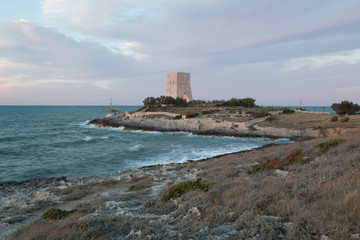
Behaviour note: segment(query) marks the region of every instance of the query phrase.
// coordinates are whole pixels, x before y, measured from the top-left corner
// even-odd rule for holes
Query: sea
[[[162,132],[126,131],[123,127],[115,128],[102,128],[92,125],[88,125],[89,121],[106,115],[103,111],[107,106],[0,106],[0,183],[12,181],[22,181],[35,178],[55,177],[64,176],[68,178],[82,177],[105,174],[110,174],[150,165],[186,162],[190,160],[199,160],[219,155],[251,149],[273,143],[277,144],[290,143],[288,139],[247,138],[212,136],[200,136],[185,132]],[[118,106],[120,110],[127,111],[137,110],[140,106]]]

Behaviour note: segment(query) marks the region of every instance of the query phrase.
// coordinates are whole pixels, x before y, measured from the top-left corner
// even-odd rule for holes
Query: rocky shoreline
[[[264,213],[253,216],[249,209],[245,211],[227,205],[216,200],[225,194],[237,194],[225,191],[226,187],[233,188],[239,185],[231,182],[231,178],[258,189],[258,184],[281,183],[284,179],[291,183],[299,175],[286,171],[276,170],[258,178],[248,176],[246,172],[254,164],[275,154],[285,154],[292,148],[307,148],[306,159],[310,159],[315,167],[326,163],[327,159],[318,156],[311,146],[320,142],[322,136],[343,134],[342,130],[331,129],[326,132],[322,129],[302,130],[286,129],[286,131],[270,128],[260,131],[255,129],[261,129],[255,123],[239,131],[239,126],[233,123],[194,119],[172,120],[164,117],[156,118],[114,116],[95,120],[88,123],[103,127],[123,127],[130,129],[165,131],[187,131],[199,134],[246,136],[288,137],[292,139],[314,139],[288,145],[269,145],[251,150],[223,155],[197,161],[149,166],[113,174],[70,179],[63,177],[33,179],[21,182],[9,182],[0,184],[0,239],[24,239],[24,234],[31,240],[33,236],[47,238],[64,237],[61,228],[72,229],[72,225],[84,227],[90,236],[97,238],[89,233],[104,234],[104,239],[235,239],[245,236],[259,236],[253,239],[263,239],[261,233],[267,229],[272,229],[275,239],[287,239],[287,235],[292,232],[292,222],[284,218],[274,216],[260,207],[255,211]],[[165,191],[174,184],[199,178],[219,184],[208,194],[196,191],[183,198],[164,202],[160,200]],[[65,210],[75,210],[79,212],[60,224],[54,220],[41,220],[41,215],[50,208],[57,208]],[[46,229],[56,229],[55,233],[43,231],[43,224],[50,224]],[[246,225],[246,221],[254,221],[254,227]],[[107,232],[101,228],[111,229],[112,233],[106,237]],[[262,197],[255,197],[260,205]],[[222,184],[224,178],[231,183]],[[252,219],[241,222],[243,218]]]
[[[118,173],[69,179],[65,176],[59,177],[30,179],[25,181],[0,183],[0,200],[1,204],[0,215],[0,238],[11,239],[9,235],[19,228],[39,219],[46,210],[52,207],[71,210],[92,202],[100,196],[108,197],[114,194],[126,199],[123,203],[124,208],[119,208],[122,215],[140,215],[142,205],[148,200],[154,202],[162,191],[168,186],[176,183],[197,178],[200,170],[196,168],[197,164],[206,161],[243,153],[250,152],[256,149],[261,149],[274,146],[274,144],[269,144],[254,149],[220,155],[209,158],[194,161],[192,160],[182,163],[161,164],[157,165],[147,166]],[[111,216],[115,206],[110,206],[96,210],[104,216]],[[168,237],[181,237],[182,233],[178,232],[169,233]],[[136,200],[126,196],[131,196],[138,195],[141,199]],[[156,217],[158,222],[162,222],[163,215]],[[127,207],[132,206],[137,202],[137,207],[133,209]],[[131,234],[126,239],[132,239]],[[212,135],[221,135],[216,132]],[[169,231],[169,229],[164,229],[164,231]]]
[[[331,128],[327,129],[317,128],[303,128],[299,129],[285,128],[263,127],[258,126],[257,123],[265,121],[268,117],[259,118],[245,122],[240,122],[220,121],[209,118],[174,119],[169,117],[166,113],[157,112],[152,114],[157,117],[151,117],[147,114],[143,116],[139,113],[135,114],[128,113],[120,115],[96,119],[87,123],[102,127],[115,127],[113,128],[123,127],[128,130],[161,131],[183,131],[201,135],[233,136],[238,137],[256,137],[279,138],[288,138],[292,140],[303,140],[315,138],[341,135],[347,131],[347,129],[339,128]]]

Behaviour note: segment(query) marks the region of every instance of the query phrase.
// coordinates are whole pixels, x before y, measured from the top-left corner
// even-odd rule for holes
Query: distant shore
[[[279,138],[288,138],[292,140],[302,140],[336,135],[341,134],[347,131],[347,129],[337,127],[325,129],[321,128],[302,128],[280,127],[262,126],[258,124],[264,122],[272,116],[261,117],[243,122],[241,122],[222,120],[217,120],[209,117],[185,119],[175,119],[166,112],[138,113],[129,113],[92,120],[88,124],[92,124],[101,127],[124,127],[129,130],[160,131],[183,131],[201,135],[231,136],[240,137],[256,137]],[[316,115],[319,113],[311,113]]]

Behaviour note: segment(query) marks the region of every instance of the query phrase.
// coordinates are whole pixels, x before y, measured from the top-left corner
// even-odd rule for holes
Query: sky
[[[360,104],[360,0],[291,0],[141,0],[1,0],[0,5],[0,105],[107,105],[111,98],[116,105],[140,105],[147,96],[165,95],[167,72],[190,72],[192,92],[194,99],[207,100],[253,97],[258,105],[279,106],[298,106],[301,99],[303,105],[327,106],[346,99]]]

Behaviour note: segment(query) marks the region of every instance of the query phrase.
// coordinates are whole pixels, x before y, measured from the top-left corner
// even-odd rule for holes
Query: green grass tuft
[[[254,174],[258,172],[267,171],[265,170],[279,169],[283,170],[285,166],[287,166],[303,162],[303,150],[304,149],[300,148],[294,150],[287,156],[283,159],[279,157],[275,157],[267,160],[263,162],[252,166],[247,172],[249,174]]]
[[[291,114],[296,112],[292,109],[286,108],[283,109],[283,114]]]
[[[43,213],[42,218],[45,219],[53,219],[58,220],[56,219],[61,219],[65,218],[71,214],[77,211],[78,210],[70,210],[70,211],[58,209],[59,208],[52,208]]]
[[[335,139],[321,143],[315,146],[321,150],[321,152],[325,153],[326,152],[331,148],[335,147],[339,145],[345,141],[344,139],[338,138],[340,139]]]
[[[199,114],[199,113],[187,113],[186,116],[186,118],[194,118],[200,115]]]
[[[215,184],[213,183],[207,183],[201,182],[202,178],[199,178],[195,181],[191,181],[191,180],[173,185],[168,191],[169,192],[160,199],[163,201],[168,201],[171,199],[175,199],[182,196],[183,195],[187,192],[193,190],[201,190],[205,192],[206,192]]]

